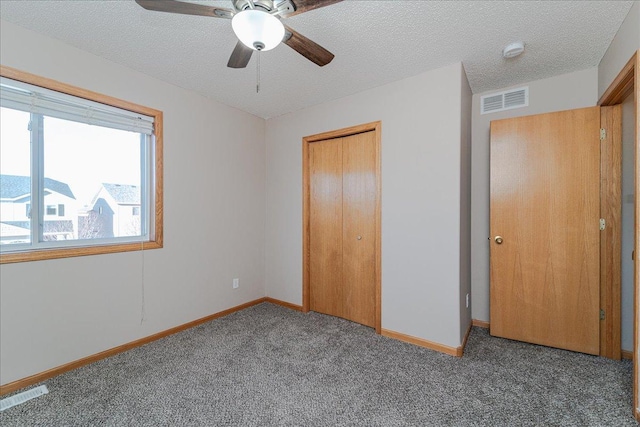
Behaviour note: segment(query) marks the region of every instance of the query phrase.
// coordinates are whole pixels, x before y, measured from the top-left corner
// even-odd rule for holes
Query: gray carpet
[[[314,313],[304,314],[270,304],[264,303],[51,379],[46,382],[50,393],[0,413],[0,426],[13,426],[349,426],[637,426],[632,416],[632,364],[628,361],[621,362],[490,337],[486,330],[474,327],[463,358],[456,358],[376,335],[371,329],[343,320]]]

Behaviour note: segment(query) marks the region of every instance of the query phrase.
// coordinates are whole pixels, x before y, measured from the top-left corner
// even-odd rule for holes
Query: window
[[[162,247],[162,112],[87,91],[5,67],[0,66],[0,221],[0,263],[135,250],[139,250],[142,242],[145,249]]]

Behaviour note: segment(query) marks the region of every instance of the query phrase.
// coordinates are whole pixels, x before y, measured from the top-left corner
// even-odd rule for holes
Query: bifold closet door
[[[371,131],[343,138],[342,144],[343,154],[343,276],[344,289],[343,293],[344,303],[343,310],[345,318],[364,325],[375,327],[375,243],[376,236],[375,221],[376,197],[375,148],[374,132]]]
[[[342,240],[343,220],[342,197],[342,140],[338,138],[312,143],[309,148],[310,186],[310,226],[309,230],[310,256],[310,308],[314,311],[335,316],[344,317],[343,310],[343,286],[342,261],[343,257]]]
[[[366,132],[342,138],[330,139],[311,143],[309,149],[310,186],[309,264],[310,272],[310,310],[348,319],[375,328],[375,254],[376,230],[375,220],[376,198],[375,132]]]

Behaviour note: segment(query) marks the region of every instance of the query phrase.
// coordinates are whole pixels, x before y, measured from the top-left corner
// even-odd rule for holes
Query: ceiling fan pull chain
[[[256,93],[259,93],[260,89],[260,52],[258,49],[257,54],[257,78],[256,89]]]

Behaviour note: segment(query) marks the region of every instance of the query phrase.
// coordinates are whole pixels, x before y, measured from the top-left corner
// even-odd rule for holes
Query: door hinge
[[[601,218],[599,221],[599,227],[600,231],[601,231],[605,230],[606,226],[606,222],[605,219]]]
[[[605,320],[605,311],[604,309],[600,309],[600,320]]]
[[[602,128],[600,130],[600,140],[605,140],[606,138],[606,129]]]

